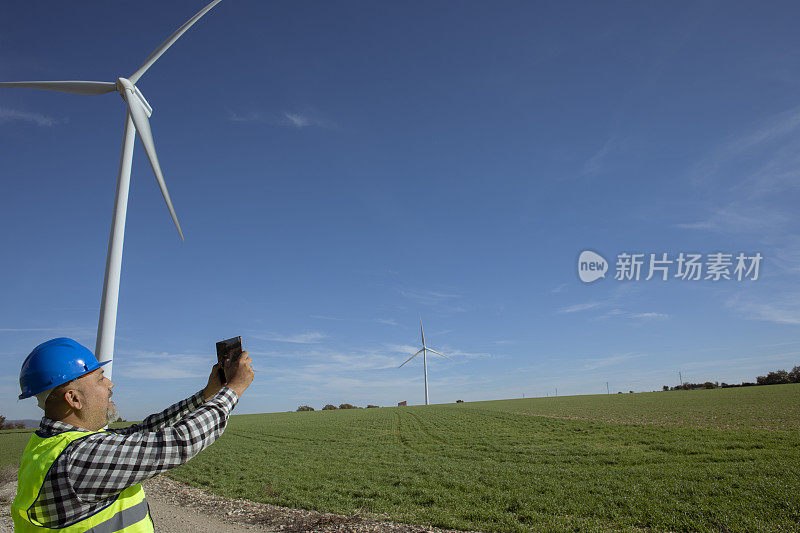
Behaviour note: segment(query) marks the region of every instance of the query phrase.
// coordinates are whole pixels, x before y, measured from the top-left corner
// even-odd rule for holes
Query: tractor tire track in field
[[[395,412],[397,417],[397,434],[402,445],[416,453],[429,455],[431,451],[425,448],[425,443],[426,439],[420,437],[424,435],[427,436],[418,417],[410,413],[406,412],[403,413],[399,410]]]
[[[233,436],[246,439],[253,440],[260,443],[268,442],[283,443],[288,441],[295,442],[307,442],[308,438],[295,437],[280,435],[254,434],[238,433],[229,429],[225,433],[225,435]]]
[[[430,430],[426,426],[419,416],[411,412],[408,412],[408,415],[415,419],[419,426],[421,431],[433,440],[445,446],[451,446],[451,444],[441,437],[435,434]]]
[[[402,445],[415,453],[429,455],[434,454],[443,457],[451,457],[453,452],[453,447],[461,449],[461,446],[455,445],[430,430],[420,416],[412,412],[400,409],[394,412],[395,418],[395,427],[394,431],[397,438]]]
[[[412,451],[416,453],[421,453],[412,446],[408,440],[404,435],[401,429],[401,422],[402,418],[399,411],[395,411],[394,414],[395,421],[394,428],[394,432],[397,438],[401,445]]]

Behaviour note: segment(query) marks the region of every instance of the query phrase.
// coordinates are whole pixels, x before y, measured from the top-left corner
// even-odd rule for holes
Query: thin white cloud
[[[60,336],[79,337],[90,337],[95,334],[95,330],[93,326],[57,326],[53,327],[27,328],[0,328],[0,333],[13,333],[36,332],[48,332],[54,335]]]
[[[781,239],[781,245],[772,250],[769,264],[787,273],[796,274],[800,273],[800,237],[793,235],[787,235]]]
[[[52,127],[60,122],[52,117],[44,115],[40,113],[23,111],[14,109],[0,107],[0,123],[12,121],[22,121],[36,124],[43,127]]]
[[[763,242],[771,240],[777,242],[791,234],[790,228],[796,226],[798,218],[791,197],[800,187],[800,107],[769,117],[750,131],[730,138],[711,151],[689,170],[689,177],[698,189],[707,195],[693,220],[682,220],[676,227],[686,229],[735,234],[756,234]]]
[[[563,283],[550,290],[551,293],[556,294],[561,292],[567,288],[569,284],[565,283]]]
[[[610,137],[599,150],[594,153],[584,164],[582,171],[584,175],[592,176],[601,172],[605,160],[610,153],[617,149],[618,145],[617,141],[615,137]]]
[[[800,304],[798,304],[798,294],[794,294],[790,297],[783,296],[776,298],[769,298],[768,301],[760,301],[752,299],[747,300],[745,296],[738,295],[731,298],[726,302],[726,307],[733,310],[748,319],[765,321],[779,324],[800,325]]]
[[[637,358],[642,357],[642,354],[627,353],[629,354],[620,354],[609,356],[594,358],[590,358],[579,360],[583,363],[582,370],[594,370],[605,367],[611,366]]]
[[[421,303],[432,305],[439,304],[443,302],[458,298],[461,296],[459,294],[417,289],[399,289],[399,293],[403,296]]]
[[[346,320],[342,318],[333,317],[325,315],[319,315],[313,314],[308,316],[311,318],[319,319],[324,320],[335,321]]]
[[[419,382],[422,376],[404,374],[375,376],[374,374],[359,376],[338,374],[332,375],[317,370],[297,369],[290,372],[284,372],[280,369],[275,369],[270,371],[275,382],[290,385],[298,403],[316,403],[320,406],[325,403],[337,404],[344,401],[358,405],[361,397],[360,405],[363,406],[367,403],[383,403],[383,405],[395,405],[392,401],[380,401],[381,397],[393,396],[400,399],[409,396],[408,392],[412,390],[417,391]]]
[[[300,334],[282,335],[273,333],[269,333],[261,335],[253,335],[256,339],[298,344],[316,344],[327,338],[328,336],[320,332],[309,332]]]
[[[593,320],[602,320],[614,318],[634,320],[644,321],[657,320],[663,320],[669,318],[670,315],[664,313],[654,312],[630,312],[620,308],[614,308],[594,318]]]
[[[246,109],[234,110],[228,109],[228,120],[232,122],[245,123],[259,123],[270,124],[274,126],[286,126],[291,128],[300,129],[315,127],[320,128],[329,128],[333,127],[333,122],[323,118],[317,113],[310,111],[282,111],[279,113],[265,113],[256,109]]]
[[[622,309],[618,308],[614,308],[601,315],[596,318],[599,319],[603,319],[622,316],[626,315],[626,311]]]
[[[262,115],[255,111],[251,111],[237,112],[228,110],[228,119],[233,122],[257,122],[262,120]]]
[[[330,384],[331,380],[341,377],[357,379],[362,378],[367,379],[381,375],[375,372],[396,369],[410,354],[399,355],[395,352],[383,350],[355,350],[346,352],[322,349],[316,349],[292,355],[292,359],[296,363],[290,366],[281,365],[270,368],[267,372],[278,381],[289,382],[310,382]]]
[[[756,356],[727,358],[714,360],[693,360],[679,363],[680,367],[690,372],[700,372],[710,368],[717,376],[722,369],[727,373],[735,373],[745,376],[744,381],[755,381],[756,376],[775,369],[775,366],[787,366],[791,368],[800,361],[800,351],[767,354],[761,354]],[[684,374],[683,381],[702,381],[690,375]],[[737,380],[729,380],[734,383]],[[717,379],[722,378],[720,375]]]
[[[321,116],[316,112],[312,110],[306,111],[284,111],[282,115],[282,123],[295,128],[300,129],[312,127],[325,128],[331,128],[335,126],[331,121]]]
[[[410,355],[418,351],[422,346],[403,345],[397,344],[385,344],[386,347],[390,352],[402,354],[406,354]]]
[[[628,318],[639,319],[664,319],[669,318],[669,315],[667,314],[655,312],[647,312],[643,313],[633,313],[628,315]]]
[[[119,375],[129,378],[155,380],[160,380],[198,378],[203,378],[208,376],[215,361],[208,355],[161,353],[135,351],[131,352],[121,351],[114,355],[114,375]]]
[[[740,159],[748,153],[765,145],[782,141],[795,135],[800,129],[800,108],[795,108],[773,116],[766,119],[754,130],[730,139],[711,152],[697,164],[696,164],[690,173],[695,182],[716,178],[722,168],[734,161]]]
[[[333,126],[331,122],[321,117],[316,113],[309,111],[303,112],[287,111],[283,111],[279,113],[265,113],[255,109],[247,109],[245,110],[228,110],[227,117],[229,121],[239,123],[264,123],[279,126],[287,126],[292,128],[301,129],[312,127],[329,128]]]
[[[0,328],[0,332],[18,332],[39,331],[54,331],[58,328]]]
[[[455,302],[463,296],[459,294],[430,290],[410,288],[401,288],[397,291],[403,296],[411,300],[417,304],[435,308],[444,312],[465,312],[466,308]]]
[[[453,349],[443,348],[441,351],[442,353],[455,359],[463,357],[464,358],[489,358],[493,356],[490,353],[486,352],[467,352],[457,349]]]
[[[564,314],[574,313],[594,310],[609,309],[602,314],[593,316],[590,320],[600,320],[615,317],[631,317],[632,313],[624,310],[623,308],[636,300],[635,296],[642,289],[632,284],[620,284],[613,289],[607,298],[601,300],[597,300],[565,306],[557,310],[557,313]]]
[[[705,218],[692,222],[676,224],[676,226],[683,229],[705,230],[726,233],[762,233],[766,230],[784,227],[791,222],[791,217],[787,214],[766,206],[758,205],[748,206],[735,201],[721,208],[712,208]]]
[[[310,120],[306,117],[299,113],[284,112],[284,118],[288,120],[288,123],[295,127],[300,128],[306,127],[310,125]]]
[[[344,321],[367,322],[372,322],[387,325],[396,326],[400,325],[394,319],[384,318],[352,318],[334,317],[326,315],[321,315],[313,314],[308,317],[322,320],[335,321]]]
[[[352,352],[321,351],[314,354],[305,354],[314,360],[298,367],[303,371],[314,373],[324,376],[330,376],[340,373],[350,375],[355,372],[383,370],[397,368],[404,359],[383,353],[364,351],[356,353]]]
[[[461,358],[485,358],[492,357],[492,354],[485,352],[469,352],[446,345],[439,347],[435,347],[435,349],[454,360]],[[390,344],[384,346],[393,354],[402,354],[403,357],[407,358],[419,351],[421,346]]]
[[[558,310],[558,313],[571,313],[594,309],[603,306],[607,302],[594,301],[578,304],[576,304],[564,307]]]

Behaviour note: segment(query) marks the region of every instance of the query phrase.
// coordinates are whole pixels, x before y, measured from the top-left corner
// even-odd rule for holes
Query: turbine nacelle
[[[121,93],[125,91],[130,91],[128,92],[134,93],[136,89],[135,85],[126,78],[121,77],[116,80],[116,90]]]
[[[127,92],[139,99],[149,119],[152,115],[153,109],[142,93],[139,88],[134,85],[131,81],[126,78],[118,78],[116,84],[116,89],[120,94],[123,99],[127,102],[128,99],[125,94]]]

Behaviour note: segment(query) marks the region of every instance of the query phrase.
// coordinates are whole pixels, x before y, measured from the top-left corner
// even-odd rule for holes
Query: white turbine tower
[[[97,95],[117,91],[127,104],[126,119],[109,243],[102,296],[95,354],[100,362],[113,360],[115,332],[125,223],[135,135],[139,133],[141,142],[151,165],[162,194],[175,226],[182,241],[183,235],[166,186],[156,153],[149,122],[153,110],[135,84],[166,50],[206,13],[222,0],[214,0],[181,26],[150,54],[136,71],[127,78],[118,78],[116,82],[56,81],[0,82],[0,87],[12,87],[47,90],[82,95]],[[113,362],[104,367],[105,376],[111,378]]]
[[[428,385],[427,368],[427,361],[426,352],[430,351],[445,358],[452,360],[451,358],[439,352],[427,347],[425,343],[424,332],[422,322],[420,318],[420,328],[422,344],[422,348],[397,368],[400,368],[422,352],[423,358],[424,378],[425,390],[425,405],[429,405]]]

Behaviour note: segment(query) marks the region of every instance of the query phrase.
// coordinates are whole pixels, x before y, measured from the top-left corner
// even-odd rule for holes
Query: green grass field
[[[490,531],[800,531],[800,384],[731,389],[529,399],[413,407],[233,416],[225,433],[215,445],[169,475],[177,479],[224,495],[290,506],[345,513],[370,512],[405,522]],[[4,432],[0,437],[3,463],[24,445],[24,438]]]
[[[0,431],[0,468],[4,469],[12,467],[19,467],[20,458],[30,437],[34,430],[29,429],[25,430],[4,430]]]

